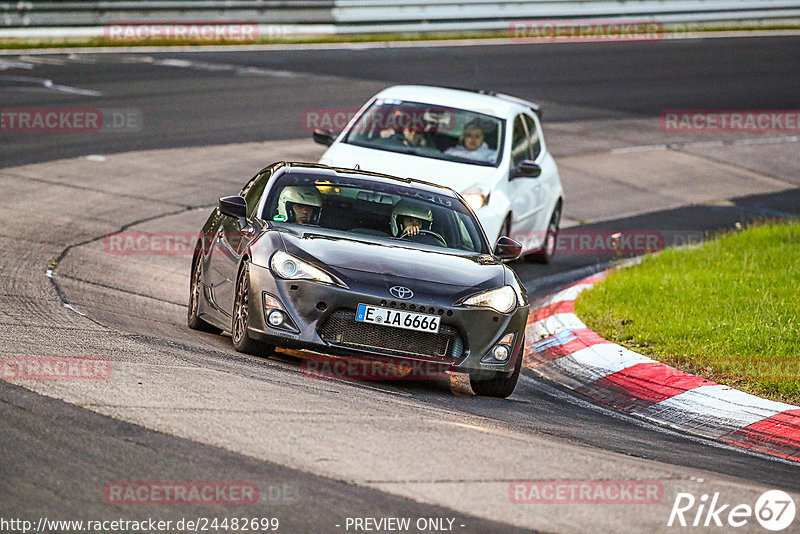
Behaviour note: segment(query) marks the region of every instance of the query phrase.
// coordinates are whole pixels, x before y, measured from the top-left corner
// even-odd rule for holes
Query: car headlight
[[[489,307],[501,313],[507,313],[513,309],[517,304],[517,297],[514,289],[507,285],[502,287],[474,295],[464,300],[462,304],[468,306]]]
[[[478,211],[482,207],[488,203],[489,198],[489,194],[480,188],[473,187],[462,194],[463,198],[474,211]]]
[[[307,279],[329,284],[336,284],[332,277],[320,269],[298,258],[283,251],[278,251],[272,256],[271,263],[271,270],[279,277],[292,280]]]

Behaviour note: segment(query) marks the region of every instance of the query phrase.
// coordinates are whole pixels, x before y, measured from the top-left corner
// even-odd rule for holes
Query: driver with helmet
[[[392,235],[401,238],[407,236],[415,236],[426,230],[430,231],[433,220],[432,213],[430,209],[408,200],[403,199],[396,204],[393,209],[390,222]]]
[[[301,224],[318,224],[322,208],[322,196],[317,189],[313,187],[293,186],[286,186],[280,193],[278,201],[278,215],[285,221]]]

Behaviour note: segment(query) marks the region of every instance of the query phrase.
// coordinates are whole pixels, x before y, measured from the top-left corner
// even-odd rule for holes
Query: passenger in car
[[[496,156],[496,151],[490,148],[485,141],[485,133],[474,121],[466,124],[459,139],[459,143],[455,146],[445,150],[445,154],[482,161],[494,163]]]

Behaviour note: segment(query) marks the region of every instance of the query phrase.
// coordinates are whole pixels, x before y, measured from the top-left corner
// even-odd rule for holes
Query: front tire
[[[210,324],[199,316],[199,306],[202,295],[202,257],[196,253],[192,263],[192,268],[190,282],[190,292],[187,316],[187,324],[192,329],[215,334],[221,334],[222,330]]]
[[[509,376],[507,373],[497,372],[493,378],[487,379],[478,379],[470,374],[470,384],[475,395],[500,398],[507,398],[512,394],[516,386],[521,370],[524,346],[525,341],[523,337],[522,343],[514,370]]]
[[[231,330],[231,335],[234,348],[239,352],[254,355],[268,355],[274,352],[275,347],[258,341],[249,336],[248,329],[250,308],[249,295],[250,284],[249,271],[249,262],[244,260],[237,278]]]

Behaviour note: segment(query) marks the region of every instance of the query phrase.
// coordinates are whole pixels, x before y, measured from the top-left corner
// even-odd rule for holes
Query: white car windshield
[[[499,118],[472,111],[416,102],[382,99],[377,99],[358,119],[348,131],[344,139],[345,143],[370,148],[469,164],[496,167],[502,159],[504,120]]]

